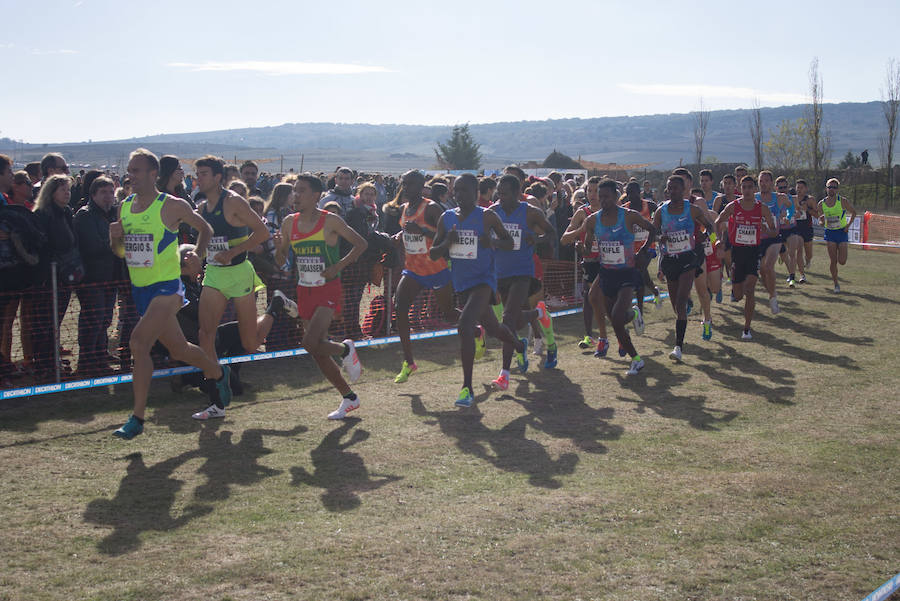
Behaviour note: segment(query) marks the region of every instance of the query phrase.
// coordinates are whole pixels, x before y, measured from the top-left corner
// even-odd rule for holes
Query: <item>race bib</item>
[[[458,241],[450,246],[449,255],[451,259],[464,260],[472,260],[477,259],[478,253],[478,237],[474,230],[457,230],[458,237]]]
[[[322,274],[325,269],[325,263],[322,257],[314,256],[305,256],[301,257],[296,257],[296,263],[298,271],[298,285],[305,287],[318,287],[325,284],[325,280]]]
[[[125,234],[124,240],[126,264],[130,267],[153,267],[155,255],[154,250],[154,238],[152,234]]]
[[[641,242],[646,241],[649,237],[649,231],[646,230],[637,225],[634,225],[633,228],[634,242]]]
[[[804,209],[800,209],[795,215],[797,220],[802,221],[807,219],[807,211]]]
[[[704,252],[705,256],[711,256],[713,253],[713,248],[712,244],[709,239],[706,239],[704,243]]]
[[[595,256],[599,254],[599,249],[598,242],[596,238],[593,238],[590,253]]]
[[[503,225],[512,238],[513,240],[513,250],[515,251],[520,250],[521,246],[522,234],[522,230],[519,224],[514,224],[504,223]]]
[[[690,237],[690,232],[683,230],[677,230],[679,231],[667,232],[668,240],[666,244],[667,254],[676,254],[687,251],[692,249]]]
[[[404,231],[403,238],[405,252],[410,255],[419,255],[427,253],[427,246],[425,234],[412,234]]]
[[[829,229],[840,229],[841,216],[826,216],[826,227]]]
[[[621,241],[615,240],[601,240],[599,244],[601,263],[605,265],[625,265],[624,247]]]
[[[207,256],[209,265],[218,266],[225,266],[217,262],[214,259],[217,254],[221,252],[227,252],[229,248],[227,237],[223,236],[213,236],[210,241],[207,247]]]
[[[741,245],[750,246],[757,245],[757,229],[754,225],[738,224],[736,231],[735,242]]]

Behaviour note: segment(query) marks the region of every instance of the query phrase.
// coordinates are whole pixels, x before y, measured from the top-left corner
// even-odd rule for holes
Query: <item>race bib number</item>
[[[690,232],[683,230],[677,230],[679,231],[667,232],[668,239],[666,246],[668,254],[676,254],[691,250]]]
[[[590,253],[595,256],[599,254],[599,249],[598,242],[596,238],[593,238],[591,246]]]
[[[152,234],[126,234],[124,238],[126,264],[130,267],[153,267],[155,255],[154,250],[154,238]]]
[[[519,224],[514,224],[504,223],[503,225],[512,238],[513,240],[513,248],[512,250],[516,251],[520,250],[521,246],[522,236],[522,230]]]
[[[403,238],[405,252],[410,255],[420,255],[428,253],[427,252],[426,236],[422,234],[412,234],[404,231]]]
[[[215,261],[215,256],[221,252],[227,252],[229,249],[228,239],[224,236],[213,236],[208,244],[207,249],[208,264],[215,266],[222,266],[224,265]]]
[[[826,216],[826,227],[829,229],[839,229],[840,227],[841,217],[837,216]]]
[[[325,280],[322,274],[325,269],[325,263],[322,257],[314,256],[313,257],[305,256],[296,258],[296,263],[298,271],[298,285],[305,287],[318,287],[325,284]]]
[[[633,228],[634,242],[641,242],[646,241],[649,237],[649,231],[646,230],[637,225],[634,225]]]
[[[713,253],[713,248],[712,244],[708,238],[704,243],[704,252],[705,256],[711,256]]]
[[[740,245],[751,246],[758,244],[757,235],[757,229],[754,225],[738,224],[736,231],[735,242]]]
[[[624,247],[621,241],[615,240],[601,240],[599,246],[601,261],[602,265],[625,265]]]
[[[477,259],[478,253],[478,237],[474,230],[457,230],[458,237],[458,241],[450,246],[449,254],[451,259],[464,260],[472,260]]]

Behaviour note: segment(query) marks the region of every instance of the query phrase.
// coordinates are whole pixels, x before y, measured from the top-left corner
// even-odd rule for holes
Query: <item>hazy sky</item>
[[[900,56],[898,0],[709,2],[561,2],[425,1],[367,2],[46,0],[28,7],[20,1],[0,0],[6,24],[0,50],[8,80],[0,99],[0,136],[34,142],[94,141],[157,134],[309,122],[452,124],[696,111],[701,97],[707,109],[746,108],[757,98],[764,107],[805,102],[809,61],[818,56],[826,101],[880,100],[887,59]]]

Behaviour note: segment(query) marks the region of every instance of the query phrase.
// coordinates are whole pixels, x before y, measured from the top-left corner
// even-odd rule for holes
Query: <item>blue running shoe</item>
[[[459,407],[471,407],[474,399],[471,391],[468,387],[464,387],[460,392],[458,397],[456,401],[455,400],[455,405]]]
[[[121,427],[113,432],[113,435],[126,440],[130,440],[143,432],[143,426],[134,415],[131,415],[126,423]]]
[[[618,355],[621,357],[625,357],[627,353],[625,349],[620,344],[618,348]]]
[[[604,338],[599,338],[596,349],[594,353],[594,357],[600,358],[605,357],[607,353],[609,348],[609,344],[608,339]]]
[[[524,346],[523,353],[516,353],[516,359],[518,368],[520,373],[526,373],[528,369],[529,365],[528,355],[527,350],[528,342],[527,338],[522,338],[520,339]]]
[[[693,309],[694,305],[694,304],[691,298],[689,297],[687,301],[686,312],[687,315],[690,315]]]
[[[558,363],[557,352],[557,348],[555,344],[548,348],[545,362],[543,366],[544,369],[552,369],[557,367]]]
[[[723,299],[723,294],[721,288],[720,288],[715,297],[716,303],[721,303]]]
[[[223,375],[221,379],[216,381],[215,384],[219,397],[223,407],[227,407],[230,403],[232,398],[232,393],[230,381],[230,375],[231,371],[229,365],[222,365]]]

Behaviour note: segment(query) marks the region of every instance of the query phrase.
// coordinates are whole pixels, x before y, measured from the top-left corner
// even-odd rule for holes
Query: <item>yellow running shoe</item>
[[[410,364],[406,361],[404,361],[400,372],[395,378],[394,383],[405,383],[408,379],[411,374],[417,370],[417,367],[415,363]]]
[[[484,356],[486,347],[485,342],[485,332],[483,326],[477,326],[478,330],[478,334],[475,339],[475,353],[474,358],[477,360],[481,359]]]

